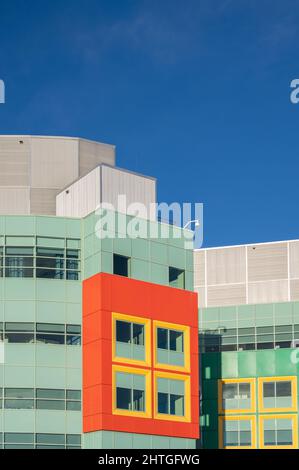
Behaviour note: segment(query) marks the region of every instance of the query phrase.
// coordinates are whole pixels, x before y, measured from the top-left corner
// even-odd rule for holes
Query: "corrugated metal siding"
[[[221,306],[238,305],[246,303],[246,284],[238,284],[234,285],[230,284],[225,286],[208,286],[207,291],[207,302],[208,306],[216,306],[223,305]]]
[[[288,264],[287,243],[276,243],[274,244],[268,244],[258,245],[254,247],[248,247],[248,281],[258,281],[280,279],[286,279],[288,276]]]
[[[93,169],[98,165],[102,163],[108,164],[114,166],[115,164],[115,147],[111,145],[104,144],[82,140],[79,140],[79,176],[83,176],[89,172]]]
[[[30,182],[29,177],[29,168],[30,146],[30,139],[22,136],[14,136],[10,137],[2,136],[0,143],[0,186],[29,186]]]
[[[252,304],[257,303],[263,303],[282,302],[288,299],[288,280],[273,280],[271,281],[267,281],[252,283],[248,283],[248,303]]]
[[[245,247],[239,247],[237,248],[231,248],[214,250],[207,251],[207,284],[210,285],[227,284],[227,283],[231,284],[245,282],[246,278],[246,256]]]
[[[21,215],[23,214],[28,215],[30,212],[30,199],[29,188],[0,188],[0,214],[7,215]]]
[[[218,248],[195,251],[194,261],[195,279],[195,289],[200,291],[204,298],[199,305],[204,305],[204,300],[207,307],[213,306],[250,304],[259,303],[284,302],[292,300],[299,300],[299,240],[291,241]],[[204,278],[207,272],[207,279]]]
[[[299,241],[289,242],[290,262],[290,277],[293,278],[299,278]]]
[[[57,207],[56,212],[58,216],[63,216],[84,217],[95,210],[98,206],[100,202],[101,185],[100,174],[100,168],[98,167],[77,181],[58,195],[56,201]]]
[[[117,210],[118,204],[118,195],[126,195],[126,201],[127,207],[131,204],[138,203],[142,203],[145,207],[147,211],[147,217],[144,218],[150,218],[150,205],[156,202],[156,181],[145,177],[113,168],[102,166],[102,202],[106,202],[112,204]],[[134,210],[128,210],[128,213],[134,214]]]
[[[56,200],[57,190],[53,189],[42,189],[30,188],[30,213],[36,215],[56,215]]]
[[[42,188],[61,189],[78,178],[79,174],[78,161],[78,139],[43,138],[33,137],[31,147],[31,186],[34,188]]]

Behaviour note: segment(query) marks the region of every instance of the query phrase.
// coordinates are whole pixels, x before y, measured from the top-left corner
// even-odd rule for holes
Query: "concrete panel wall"
[[[280,302],[295,300],[299,300],[299,240],[288,241],[229,247],[196,250],[194,258],[195,282],[195,289],[202,294],[199,297],[199,306],[204,307]]]

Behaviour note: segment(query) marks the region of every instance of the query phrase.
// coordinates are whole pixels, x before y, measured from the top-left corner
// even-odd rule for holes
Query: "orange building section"
[[[105,273],[99,273],[83,282],[83,433],[102,430],[149,434],[198,439],[199,435],[199,372],[198,349],[198,318],[197,293]],[[147,319],[146,328],[149,339],[147,361],[140,365],[137,360],[133,365],[130,360],[114,358],[113,333],[113,316],[118,314]],[[146,373],[148,388],[146,392],[147,412],[142,416],[117,414],[113,401],[113,369],[123,370],[127,368],[141,370]],[[187,366],[174,370],[173,366],[155,364],[154,343],[154,324],[162,322],[180,325],[188,329],[188,341],[184,353],[187,357]],[[155,400],[154,385],[156,376],[165,377],[184,378],[188,392],[185,398],[185,406],[189,413],[183,420],[167,415],[162,416],[155,413]]]

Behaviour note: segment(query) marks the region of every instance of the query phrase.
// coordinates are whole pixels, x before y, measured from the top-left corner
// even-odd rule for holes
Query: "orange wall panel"
[[[104,273],[99,273],[83,282],[83,432],[90,432],[100,430],[118,431],[161,435],[177,437],[199,438],[199,397],[198,346],[198,320],[197,295],[191,292]],[[112,361],[112,313],[119,313],[148,319],[180,324],[190,327],[190,336],[191,422],[172,421],[171,419],[153,419],[153,379],[151,387],[152,392],[151,396],[152,412],[150,417],[124,416],[113,414],[112,399],[112,365],[118,363]],[[134,369],[140,367],[151,371],[153,378],[153,351],[151,351],[152,360],[151,367],[133,365]],[[182,376],[189,375],[181,371]],[[151,348],[153,350],[153,333]],[[123,366],[132,366],[122,363]]]

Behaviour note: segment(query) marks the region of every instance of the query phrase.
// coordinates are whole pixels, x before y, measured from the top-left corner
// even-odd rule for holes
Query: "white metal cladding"
[[[290,241],[275,242],[237,246],[202,249],[195,251],[194,261],[195,279],[195,288],[199,294],[199,305],[203,307],[279,302],[294,300],[299,300],[299,239]]]
[[[115,146],[75,138],[65,137],[29,136],[15,135],[13,136],[0,136],[0,189],[5,187],[14,188],[16,193],[11,202],[7,195],[13,191],[2,192],[3,196],[0,206],[0,214],[16,214],[20,215],[29,213],[47,215],[52,215],[56,213],[56,195],[67,185],[75,181],[83,174],[91,170],[101,163],[106,162],[113,166],[115,162]],[[27,200],[18,197],[21,188],[28,188],[22,194]]]
[[[142,203],[147,210],[147,214],[145,218],[150,219],[150,206],[156,202],[156,180],[141,175],[102,165],[102,202],[106,202],[112,204],[117,210],[118,204],[118,195],[126,195],[126,202],[127,206],[136,203]],[[128,210],[128,213],[134,214],[134,210],[132,211]]]
[[[118,195],[125,195],[127,205],[138,202],[144,204],[149,215],[150,211],[150,204],[156,202],[156,180],[105,165],[101,165],[78,180],[58,194],[56,200],[57,216],[84,217],[88,214],[96,210],[101,202],[109,203],[117,210],[123,212],[122,208],[118,207]]]
[[[95,210],[100,205],[101,185],[100,167],[97,167],[57,195],[56,202],[56,215],[60,216],[75,217],[84,217]]]

